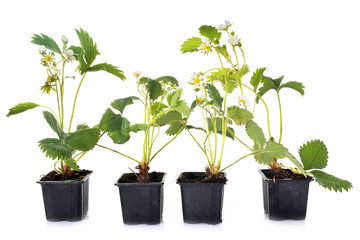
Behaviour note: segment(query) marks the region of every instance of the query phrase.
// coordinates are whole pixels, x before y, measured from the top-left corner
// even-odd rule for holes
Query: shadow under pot
[[[310,178],[296,179],[274,179],[271,175],[271,171],[267,169],[259,170],[259,172],[262,177],[263,201],[265,214],[268,214],[269,218],[275,220],[285,220],[289,219],[298,220],[302,220],[306,218],[307,202],[308,198],[309,184],[313,179],[309,177]]]
[[[181,193],[183,217],[183,221],[187,223],[200,223],[217,224],[222,222],[223,194],[224,196],[224,186],[226,182],[226,173],[220,173],[218,178],[210,180],[206,178],[205,172],[182,172],[177,181],[181,189]]]
[[[132,173],[124,173],[115,184],[119,189],[120,198],[123,220],[124,224],[158,224],[162,222],[163,204],[163,188],[165,176],[167,174],[160,172],[153,172],[149,173],[151,182],[141,183],[137,183],[137,177]]]
[[[89,177],[92,171],[87,171],[86,175],[80,180],[54,181],[49,181],[41,180],[36,182],[41,184],[44,204],[45,209],[46,219],[50,221],[78,221],[83,219],[86,215],[88,211],[89,187]]]

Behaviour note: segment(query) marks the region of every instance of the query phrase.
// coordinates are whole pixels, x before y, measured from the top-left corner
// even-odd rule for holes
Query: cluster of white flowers
[[[237,35],[233,36],[231,36],[228,40],[229,43],[234,46],[238,45],[240,42],[240,41]]]

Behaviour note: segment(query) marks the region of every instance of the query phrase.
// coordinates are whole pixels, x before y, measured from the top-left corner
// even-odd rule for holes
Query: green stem
[[[65,80],[64,74],[65,62],[66,64],[65,60],[63,63],[62,70],[62,81],[59,87],[60,87],[60,92],[61,108],[61,119],[62,119],[60,127],[63,129],[64,127],[64,108],[63,104],[64,100],[64,78]]]
[[[280,130],[279,145],[281,142],[283,129],[282,118],[282,111],[280,98],[279,93],[279,91],[277,91],[278,102],[279,104],[280,120]]]
[[[206,152],[201,146],[199,143],[191,133],[189,129],[186,127],[186,129],[192,138],[197,144],[201,150],[202,150],[206,157],[209,164],[210,166],[211,162]]]
[[[254,152],[244,156],[240,158],[231,164],[226,167],[220,170],[222,171],[219,172],[222,172],[228,168],[232,166],[243,159],[249,156],[259,153],[260,151],[256,152]]]
[[[158,153],[162,151],[165,147],[176,139],[181,132],[181,131],[175,135],[172,139],[165,144],[151,157],[149,162],[147,163],[150,163],[155,157]]]
[[[80,157],[76,160],[75,161],[76,164],[86,153],[87,152],[83,152]]]
[[[56,80],[55,84],[56,90],[57,103],[59,115],[58,121],[59,121],[61,127],[63,125],[63,121],[61,117],[61,113],[60,104],[59,98],[58,85]]]
[[[71,127],[73,119],[75,108],[78,95],[80,88],[84,79],[86,75],[86,72],[85,72],[80,82],[75,96],[73,105],[72,112],[70,120],[68,132],[70,133],[71,129]]]
[[[237,137],[234,133],[230,128],[227,128],[227,132],[228,130],[230,134],[241,143],[251,151],[253,151],[253,149],[252,149]]]
[[[96,145],[103,148],[114,152],[130,159],[140,164],[140,161],[137,160],[131,157],[119,152],[115,150],[101,145],[97,144]]]
[[[247,88],[259,97],[259,98],[263,103],[266,109],[267,115],[267,122],[269,137],[270,138],[272,137],[270,128],[270,124],[269,111],[268,107],[266,103],[261,96],[257,93],[251,88],[248,86],[244,84],[241,84]]]

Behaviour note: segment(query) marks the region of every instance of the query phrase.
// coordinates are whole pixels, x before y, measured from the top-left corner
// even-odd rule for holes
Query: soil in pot
[[[138,176],[133,173],[124,173],[114,185],[119,186],[120,200],[122,210],[123,222],[126,224],[157,224],[162,221],[163,203],[163,189],[165,173],[157,172],[148,173],[150,182],[138,182]]]
[[[224,186],[227,180],[226,178],[226,174],[220,173],[216,178],[215,176],[209,177],[205,172],[184,172],[179,177],[177,182],[181,188],[181,192],[183,216],[184,223],[201,223],[216,224],[222,222],[222,212],[223,200]]]
[[[71,221],[78,221],[83,219],[86,215],[88,211],[89,185],[89,177],[92,171],[87,170],[83,170],[78,172],[74,171],[66,177],[53,171],[42,177],[38,183],[41,184],[43,196],[46,218],[50,221],[60,221],[64,220]]]
[[[259,171],[263,178],[262,182],[263,192],[264,212],[268,215],[270,219],[279,220],[293,219],[294,220],[302,220],[306,218],[307,202],[308,196],[309,184],[313,179],[310,177],[306,178],[302,175],[292,173],[291,171],[286,169],[283,171],[275,172],[269,169],[264,170],[259,170]]]

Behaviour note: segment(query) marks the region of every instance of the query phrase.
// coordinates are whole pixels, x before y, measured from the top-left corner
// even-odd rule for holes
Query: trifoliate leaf
[[[348,191],[349,190],[352,188],[352,183],[349,182],[349,181],[338,178],[332,175],[331,175],[319,170],[314,170],[310,172],[318,183],[325,188],[331,190],[342,192],[342,190]]]
[[[66,144],[77,150],[84,151],[88,151],[94,148],[97,143],[99,139],[100,131],[100,129],[96,128],[87,128],[89,129],[85,129],[77,130],[77,131],[70,134],[66,140]]]
[[[210,84],[206,84],[205,87],[206,88],[208,93],[210,97],[213,101],[216,107],[220,110],[222,109],[222,105],[223,99],[220,95],[219,92],[214,85]]]
[[[43,111],[43,115],[50,127],[56,132],[59,137],[60,140],[63,140],[67,138],[67,136],[65,132],[62,129],[59,124],[57,120],[53,115],[53,114],[47,111]]]
[[[121,114],[116,114],[109,108],[108,108],[101,119],[99,127],[102,131],[107,132],[108,136],[112,139],[114,143],[122,144],[129,140],[130,138],[130,124],[128,120],[120,115]]]
[[[299,148],[299,154],[305,170],[316,169],[322,169],[326,167],[327,166],[328,156],[328,152],[326,146],[322,141],[318,140],[313,140],[309,142],[308,142]]]
[[[54,159],[63,159],[61,160],[70,159],[72,156],[72,152],[66,145],[62,144],[61,140],[53,138],[47,138],[39,141],[39,146],[43,153],[44,152],[46,156],[51,158]]]
[[[150,79],[147,84],[147,91],[148,89],[149,96],[151,100],[155,100],[159,97],[161,96],[162,92],[162,88],[161,84],[157,81]]]
[[[197,37],[193,37],[185,41],[181,46],[181,51],[182,53],[193,52],[197,52],[199,47],[201,46],[202,42],[202,40],[201,39]]]
[[[270,77],[263,76],[261,82],[262,80],[263,86],[259,88],[259,90],[258,95],[256,99],[256,103],[258,103],[259,99],[260,99],[259,96],[261,97],[267,92],[272,89],[277,90],[277,88],[273,79],[269,78]]]
[[[31,42],[37,45],[43,46],[51,51],[55,52],[59,54],[61,54],[61,51],[56,42],[50,37],[44,34],[39,34],[41,35],[34,34]]]
[[[9,108],[9,112],[6,116],[8,117],[12,115],[18,114],[31,109],[41,106],[35,103],[30,102],[26,102],[24,103],[20,103],[10,109]]]
[[[107,63],[100,63],[87,68],[86,71],[86,72],[90,72],[105,71],[109,73],[114,75],[123,80],[127,79],[126,78],[124,75],[122,70],[118,69],[118,67],[112,65]]]
[[[246,122],[246,131],[249,137],[258,145],[258,149],[262,149],[265,145],[266,143],[266,139],[262,130],[254,121],[250,120]]]
[[[115,109],[116,109],[121,112],[122,115],[126,106],[133,104],[136,100],[139,100],[139,98],[135,96],[129,96],[131,97],[122,98],[115,100],[111,103],[111,106]]]
[[[189,116],[191,111],[190,108],[189,108],[184,100],[179,100],[181,101],[178,101],[174,107],[171,107],[175,110],[181,113],[184,117],[188,117]]]
[[[114,131],[112,131],[108,132],[108,136],[112,139],[114,143],[121,144],[125,143],[126,142],[130,139],[130,123],[127,119],[123,117],[121,123],[121,125]]]
[[[254,155],[256,156],[254,156],[257,162],[261,164],[269,164],[273,162],[275,157],[275,159],[279,159],[284,158],[287,151],[287,149],[283,146],[282,145],[275,142],[269,141],[264,149],[259,149],[259,145],[255,144],[254,149],[254,151],[258,151],[260,152]]]
[[[249,120],[253,119],[253,114],[248,111],[248,110],[240,108],[241,107],[236,106],[232,106],[227,108],[227,116],[235,122],[235,124],[239,125],[246,124]]]
[[[200,34],[205,37],[209,39],[210,41],[219,40],[220,40],[222,34],[214,27],[212,26],[204,25],[199,28],[199,30]]]

